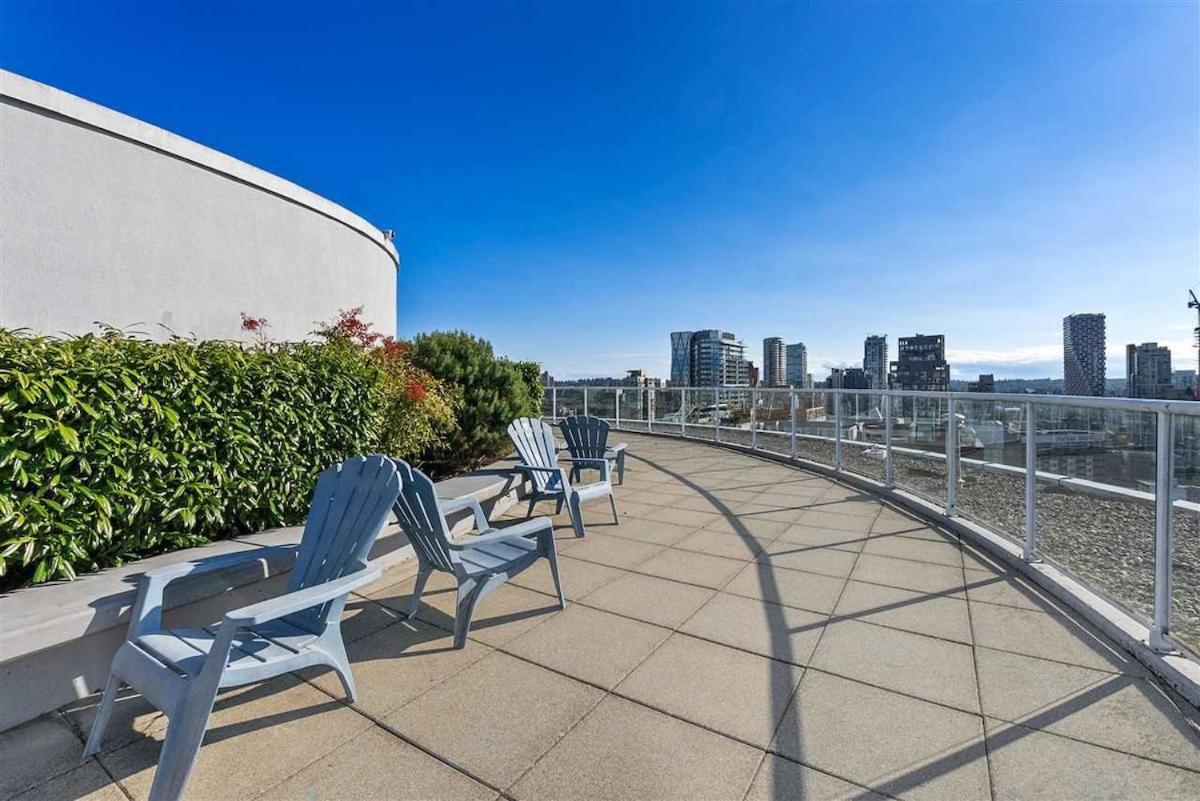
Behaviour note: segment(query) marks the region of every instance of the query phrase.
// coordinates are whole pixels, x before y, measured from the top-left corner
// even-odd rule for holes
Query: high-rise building
[[[759,368],[751,361],[747,361],[747,373],[749,386],[754,387],[758,387],[760,382],[759,375]]]
[[[869,389],[869,377],[864,369],[847,367],[848,368],[832,368],[830,376],[825,383],[825,387],[831,389]]]
[[[781,387],[786,386],[786,356],[785,343],[781,337],[768,337],[763,340],[762,385],[766,387]]]
[[[1126,345],[1126,394],[1132,398],[1167,398],[1178,394],[1172,384],[1171,354],[1168,347],[1152,342],[1139,345],[1131,344]]]
[[[863,369],[866,375],[870,389],[886,389],[888,385],[888,351],[886,335],[870,335],[865,339],[864,348]]]
[[[1088,313],[1069,315],[1063,319],[1064,394],[1069,395],[1104,396],[1106,387],[1105,315]]]
[[[811,387],[811,380],[806,381],[807,369],[807,359],[806,348],[803,343],[786,344],[785,353],[785,376],[786,384],[794,388]]]
[[[944,335],[927,335],[917,334],[910,337],[901,337],[898,341],[898,361],[890,362],[890,383],[895,389],[917,391],[948,391],[950,367],[945,360],[945,348]]]
[[[967,392],[990,393],[995,391],[994,374],[979,374],[978,381],[968,382]]]
[[[731,333],[713,329],[691,332],[673,332],[671,336],[672,346],[672,384],[678,386],[710,387],[715,386],[749,386],[748,364],[745,357],[746,346]]]
[[[1183,370],[1172,370],[1172,383],[1175,388],[1186,391],[1193,390],[1196,385],[1197,370],[1185,369]]]
[[[694,332],[690,331],[671,332],[671,366],[670,383],[677,386],[684,386],[690,384],[690,364],[691,342]]]

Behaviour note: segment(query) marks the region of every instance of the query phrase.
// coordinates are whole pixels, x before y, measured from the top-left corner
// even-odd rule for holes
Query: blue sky
[[[1130,340],[1171,343],[1177,367],[1195,367],[1185,290],[1200,285],[1200,3],[436,3],[315,5],[238,3],[75,4],[1,1],[0,65],[179,133],[297,182],[396,232],[403,261],[397,296],[400,334],[459,327],[491,339],[501,353],[540,361],[559,377],[618,373],[639,366],[666,375],[670,330],[717,327],[738,333],[758,363],[765,335],[807,342],[812,370],[860,360],[866,333],[906,334],[945,333],[955,378],[990,370],[1002,376],[1061,376],[1061,317],[1076,311],[1107,313],[1111,376],[1124,376],[1120,350]]]

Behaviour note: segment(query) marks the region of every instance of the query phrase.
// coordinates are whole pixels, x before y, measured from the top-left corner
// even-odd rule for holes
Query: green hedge
[[[388,377],[378,358],[349,343],[268,345],[249,349],[235,343],[178,341],[156,343],[110,334],[66,339],[27,336],[0,329],[0,581],[8,587],[58,578],[223,537],[302,522],[316,474],[350,455],[377,450],[388,408]]]
[[[436,476],[464,469],[512,451],[506,428],[513,419],[524,416],[540,416],[542,397],[539,365],[533,362],[514,362],[495,356],[491,343],[461,331],[422,333],[413,340],[411,354],[413,363],[456,391],[455,410],[457,424],[440,446],[432,448],[426,453],[426,464]]]

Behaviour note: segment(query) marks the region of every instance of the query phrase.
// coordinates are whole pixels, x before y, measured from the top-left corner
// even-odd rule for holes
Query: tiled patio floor
[[[588,508],[589,536],[577,541],[562,519],[558,543],[569,606],[557,612],[544,562],[484,599],[467,649],[450,649],[452,593],[447,582],[435,583],[417,620],[401,619],[413,580],[403,571],[386,577],[350,605],[346,627],[361,700],[347,707],[331,673],[289,677],[222,694],[218,701],[189,791],[190,799],[622,798],[785,799],[883,796],[950,799],[1200,798],[1200,750],[1195,711],[1161,689],[1143,669],[1026,583],[960,542],[847,487],[818,476],[697,443],[629,436],[631,464],[618,496],[622,524],[614,526],[603,502]],[[100,760],[78,762],[92,709],[87,701],[0,735],[0,797],[145,799],[165,727],[134,697],[120,703]]]

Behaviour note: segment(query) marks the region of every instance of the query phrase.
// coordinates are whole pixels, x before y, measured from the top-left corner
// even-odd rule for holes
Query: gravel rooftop
[[[393,571],[348,604],[344,629],[361,697],[348,706],[331,672],[304,673],[221,693],[188,791],[190,799],[727,799],[874,798],[987,799],[1200,798],[1200,715],[1105,638],[1026,582],[954,537],[825,477],[698,443],[629,435],[630,465],[617,497],[621,523],[614,526],[605,501],[587,507],[588,537],[576,540],[565,518],[556,518],[567,609],[557,611],[544,561],[483,599],[466,649],[451,649],[453,585],[434,579],[416,620],[401,617],[411,591],[413,566]],[[166,722],[133,694],[119,702],[99,759],[79,761],[95,700],[89,698],[0,735],[0,799],[145,799],[149,789]]]

